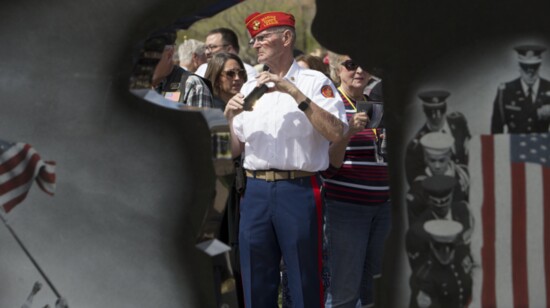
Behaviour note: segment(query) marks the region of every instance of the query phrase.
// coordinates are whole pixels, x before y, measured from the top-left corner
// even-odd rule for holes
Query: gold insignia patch
[[[253,22],[253,26],[252,26],[254,31],[257,31],[260,27],[261,24],[260,21],[257,20]]]

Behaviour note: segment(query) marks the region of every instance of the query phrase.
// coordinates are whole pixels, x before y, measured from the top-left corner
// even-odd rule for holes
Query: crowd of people
[[[246,47],[256,51],[258,65],[249,65],[238,56],[241,49],[235,31],[227,28],[213,29],[206,34],[203,42],[189,38],[176,48],[173,35],[154,35],[144,46],[145,54],[155,59],[156,67],[140,67],[131,84],[152,89],[179,106],[220,108],[228,121],[232,156],[242,173],[237,195],[228,203],[234,230],[221,230],[230,238],[239,258],[236,263],[240,304],[247,307],[273,307],[281,297],[283,307],[370,307],[374,305],[376,279],[380,277],[384,243],[391,226],[391,205],[385,147],[382,80],[376,70],[362,67],[349,56],[328,52],[324,54],[304,53],[296,49],[296,25],[293,15],[283,12],[252,13],[243,23],[251,37]],[[405,247],[410,267],[410,307],[464,307],[471,300],[473,259],[470,250],[470,239],[474,225],[469,206],[468,144],[471,137],[465,116],[459,112],[447,112],[447,101],[451,93],[444,90],[418,92],[427,121],[408,143],[404,157],[405,172],[408,189],[406,201],[407,226]],[[547,131],[550,121],[547,96],[548,82],[538,76],[544,46],[526,45],[517,47],[521,78],[501,85],[495,98],[491,127],[492,133]],[[141,78],[147,70],[153,72],[152,80]]]
[[[348,56],[330,52],[319,56],[298,51],[295,45],[297,37],[294,16],[284,12],[251,13],[243,22],[250,36],[247,47],[256,50],[258,65],[252,66],[239,57],[240,46],[235,32],[227,28],[212,29],[205,35],[204,42],[187,38],[179,47],[174,45],[175,35],[162,33],[151,36],[144,44],[141,62],[133,77],[131,88],[150,88],[178,106],[217,108],[223,111],[230,129],[232,157],[241,165],[246,182],[237,199],[228,203],[228,207],[238,207],[238,250],[239,296],[242,307],[275,307],[282,293],[284,307],[371,307],[374,301],[374,280],[380,277],[383,245],[391,225],[388,171],[384,149],[385,137],[383,119],[373,124],[370,117],[381,119],[382,109],[374,107],[382,103],[380,78],[373,75]],[[248,96],[251,92],[258,93],[252,103]],[[153,72],[151,81],[145,78],[147,72]],[[376,98],[368,97],[371,91]]]

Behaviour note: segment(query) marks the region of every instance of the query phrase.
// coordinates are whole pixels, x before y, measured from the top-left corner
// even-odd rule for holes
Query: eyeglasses
[[[215,49],[217,49],[223,47],[229,46],[229,44],[225,44],[219,45],[209,44],[211,45],[207,45],[206,44],[205,49],[211,51]]]
[[[243,69],[235,69],[231,70],[223,71],[222,74],[230,78],[234,78],[238,75],[240,79],[244,79],[246,76],[246,71]]]
[[[276,31],[272,32],[266,33],[262,35],[258,35],[255,37],[250,39],[249,41],[249,45],[252,46],[254,45],[256,41],[260,43],[264,42],[267,37],[273,34],[279,33],[283,33],[285,31]]]
[[[344,66],[348,71],[352,71],[356,70],[359,66],[360,65],[356,63],[349,59],[341,63],[340,64]]]

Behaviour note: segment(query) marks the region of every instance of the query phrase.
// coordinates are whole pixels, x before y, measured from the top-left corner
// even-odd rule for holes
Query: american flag
[[[473,292],[472,307],[546,307],[550,302],[550,134],[523,134],[521,135],[488,135],[478,136],[470,141],[470,161],[471,189],[470,193],[472,212],[478,226],[472,236],[472,254],[477,264],[473,277]]]
[[[55,163],[41,160],[39,155],[29,144],[21,143],[12,143],[0,140],[0,207],[6,214],[10,211],[18,204],[24,200],[28,193],[35,179],[41,189],[48,194],[53,195],[55,191]]]

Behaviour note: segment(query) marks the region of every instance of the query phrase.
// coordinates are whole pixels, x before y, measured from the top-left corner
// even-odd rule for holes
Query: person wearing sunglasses
[[[381,261],[384,242],[391,225],[389,183],[387,163],[377,157],[377,139],[381,137],[381,128],[366,128],[369,119],[366,113],[357,111],[357,103],[368,99],[363,93],[371,77],[369,73],[348,56],[329,52],[329,63],[333,80],[339,85],[338,92],[344,103],[350,128],[341,141],[333,142],[330,147],[330,167],[322,173],[324,197],[326,209],[326,224],[325,229],[328,248],[330,286],[327,290],[325,307],[344,307],[371,306],[374,301],[374,279],[381,276]]]
[[[520,72],[520,77],[512,81],[500,85],[494,102],[491,123],[491,133],[495,134],[502,133],[539,133],[548,132],[550,128],[550,81],[539,76],[542,59],[542,55],[546,48],[538,45],[523,45],[515,47],[518,57]]]
[[[239,248],[245,303],[245,307],[276,307],[280,282],[280,262],[282,257],[287,268],[289,293],[294,307],[322,307],[321,254],[322,209],[318,172],[327,168],[329,164],[328,145],[341,139],[347,127],[344,107],[331,80],[321,72],[301,68],[294,59],[293,51],[297,37],[294,16],[284,12],[256,12],[246,17],[245,24],[251,38],[250,44],[257,54],[258,61],[269,69],[259,73],[258,77],[246,83],[239,94],[230,99],[224,112],[230,126],[233,157],[243,154],[247,178],[246,189],[240,204]],[[244,111],[245,99],[249,94],[266,92],[258,98],[250,110]]]
[[[222,52],[214,55],[211,59],[204,77],[212,83],[214,99],[214,106],[224,110],[226,105],[230,98],[239,93],[243,85],[248,79],[242,60],[237,55],[225,52]]]

